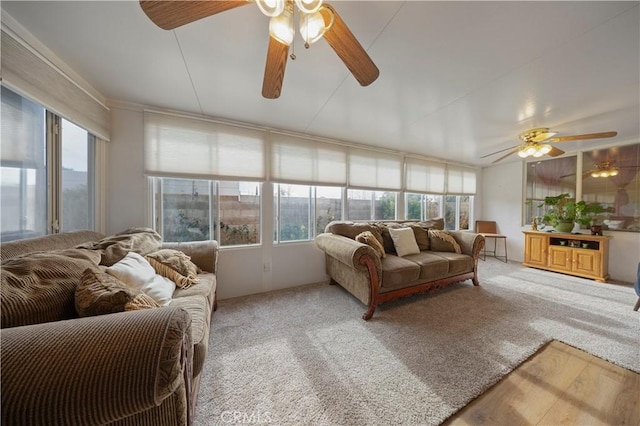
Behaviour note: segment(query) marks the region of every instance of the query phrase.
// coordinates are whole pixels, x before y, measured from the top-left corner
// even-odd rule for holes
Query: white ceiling
[[[272,101],[261,97],[261,88],[268,41],[268,20],[254,5],[233,9],[167,32],[157,27],[143,13],[137,1],[2,1],[1,8],[30,32],[107,99],[165,108],[408,152],[477,165],[488,165],[500,155],[481,159],[483,155],[518,144],[517,134],[532,127],[549,127],[561,136],[617,130],[617,138],[561,143],[565,152],[640,141],[640,9],[638,1],[528,2],[333,1],[333,5],[380,69],[380,77],[369,87],[361,87],[323,39],[306,51],[298,37],[295,45],[296,61],[288,61],[281,98]],[[504,161],[521,161],[516,155]]]

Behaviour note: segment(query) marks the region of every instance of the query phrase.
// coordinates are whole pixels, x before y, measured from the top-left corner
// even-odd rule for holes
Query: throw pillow
[[[155,300],[161,306],[166,306],[170,304],[176,284],[168,278],[158,275],[146,259],[139,254],[134,252],[130,252],[123,259],[106,269],[106,272],[122,281],[133,288],[143,292]]]
[[[411,229],[413,230],[416,241],[420,250],[430,250],[430,244],[428,232],[428,228],[426,228],[418,224],[410,224]]]
[[[444,230],[435,230],[431,229],[428,231],[430,239],[431,250],[436,251],[461,253],[461,249],[458,243],[448,231]]]
[[[371,231],[364,231],[356,236],[355,240],[362,243],[366,244],[372,247],[378,256],[378,257],[382,258],[387,257],[383,246],[374,235]]]
[[[394,242],[390,234],[389,229],[407,228],[407,226],[396,223],[382,222],[378,222],[374,225],[376,225],[382,238],[382,242],[386,253],[396,254],[396,250],[394,244]]]
[[[163,249],[150,254],[145,257],[157,273],[175,282],[178,287],[183,288],[189,288],[193,284],[198,282],[198,276],[199,268],[192,262],[190,257],[183,252],[178,250],[167,249]]]
[[[393,240],[395,249],[399,257],[405,256],[411,254],[416,254],[421,252],[416,242],[413,230],[410,228],[397,228],[399,229],[390,228],[389,232]]]
[[[75,306],[76,310],[81,317],[100,315],[133,310],[153,308],[159,306],[153,299],[142,292],[133,289],[123,282],[113,276],[94,268],[86,268],[82,275],[80,283],[76,289],[75,294]]]

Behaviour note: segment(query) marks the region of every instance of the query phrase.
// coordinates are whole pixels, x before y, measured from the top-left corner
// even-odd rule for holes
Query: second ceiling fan
[[[265,98],[274,99],[280,97],[290,45],[295,35],[294,16],[296,12],[299,16],[300,27],[299,31],[305,42],[306,47],[323,37],[362,86],[367,86],[378,78],[379,70],[345,23],[332,6],[320,0],[269,0],[254,0],[261,11],[270,18],[269,29],[269,43],[263,82],[262,94]],[[159,27],[166,30],[171,30],[194,21],[251,3],[249,0],[210,0],[206,1],[194,0],[141,0],[140,5],[147,16]]]
[[[536,157],[547,155],[554,157],[564,154],[564,151],[554,146],[550,145],[552,143],[591,139],[608,138],[617,136],[617,132],[615,131],[554,137],[558,132],[551,132],[549,128],[534,128],[521,133],[518,137],[522,143],[518,145],[491,153],[480,157],[484,158],[506,151],[510,151],[492,162],[496,163],[511,155],[516,154],[522,158],[531,156]]]

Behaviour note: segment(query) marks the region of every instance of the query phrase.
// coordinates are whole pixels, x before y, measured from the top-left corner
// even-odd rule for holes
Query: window
[[[93,186],[93,176],[92,163],[94,142],[93,137],[87,131],[64,119],[61,119],[62,169],[62,224],[61,231],[68,231],[82,229],[92,229],[94,214],[93,210],[94,202],[93,197],[94,191],[90,190]]]
[[[342,189],[337,187],[320,187],[303,185],[281,184],[274,184],[274,239],[275,243],[282,242],[312,240],[317,235],[324,232],[325,227],[329,222],[341,219],[342,203]]]
[[[2,135],[0,157],[1,182],[0,187],[1,217],[1,240],[6,241],[44,235],[50,232],[68,231],[80,229],[94,229],[94,152],[95,138],[86,131],[72,123],[48,111],[43,107],[2,86]]]
[[[315,202],[316,200],[315,211],[316,235],[324,232],[325,228],[331,221],[340,220],[342,219],[343,192],[342,188],[332,187],[315,187],[316,193]]]
[[[347,192],[347,220],[391,220],[396,218],[396,206],[397,192],[375,191],[349,189]]]
[[[526,184],[525,223],[530,224],[534,218],[541,218],[544,214],[544,208],[537,206],[543,203],[546,196],[552,196],[564,193],[569,193],[572,197],[576,197],[576,172],[577,164],[576,157],[567,157],[533,162],[527,164]]]
[[[153,178],[154,210],[156,229],[163,237],[164,241],[179,242],[215,239],[223,246],[260,244],[260,215],[261,209],[260,196],[261,184],[254,182],[220,181],[168,178]]]
[[[471,215],[471,203],[472,197],[468,196],[458,196],[448,195],[443,198],[445,198],[444,205],[445,229],[450,230],[466,230],[470,229]]]
[[[640,231],[640,143],[630,145],[598,150],[594,150],[583,153],[582,170],[582,199],[588,203],[600,203],[606,211],[593,217],[596,224],[601,224],[610,230]]]
[[[425,220],[431,218],[442,217],[441,207],[442,203],[442,196],[438,195],[421,194],[405,193],[405,213],[406,219],[419,220]]]
[[[275,218],[276,242],[307,240],[311,239],[311,235],[313,231],[311,226],[312,212],[312,198],[313,194],[312,187],[304,185],[276,184],[274,187],[276,201],[274,204],[279,207]]]

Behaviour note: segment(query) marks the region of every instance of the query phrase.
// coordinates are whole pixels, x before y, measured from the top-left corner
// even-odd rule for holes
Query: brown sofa
[[[191,423],[197,395],[199,380],[207,350],[210,322],[215,306],[218,244],[214,241],[182,243],[158,243],[159,247],[179,250],[187,254],[201,270],[196,283],[186,289],[176,288],[169,306],[92,316],[78,317],[74,307],[74,286],[87,266],[103,268],[104,253],[94,255],[104,235],[90,231],[79,231],[2,244],[2,327],[0,331],[2,368],[1,421],[3,425],[33,424],[98,425],[186,425]],[[16,262],[37,273],[28,278],[15,268]]]
[[[444,230],[444,220],[441,218],[421,222],[409,221],[375,221],[357,222],[335,221],[328,224],[324,233],[316,236],[316,245],[325,252],[326,270],[332,282],[339,284],[368,307],[362,317],[366,320],[370,319],[379,303],[418,293],[425,292],[470,279],[474,285],[479,286],[477,271],[479,254],[484,244],[484,238],[478,234],[466,231],[450,231],[449,233],[458,244],[461,252],[444,251],[440,240],[434,241],[435,233],[429,234],[429,230]],[[421,252],[398,257],[389,230],[389,228],[411,227]],[[365,231],[371,232],[379,238],[385,252],[385,257],[381,258],[370,245],[356,241],[355,238]]]

